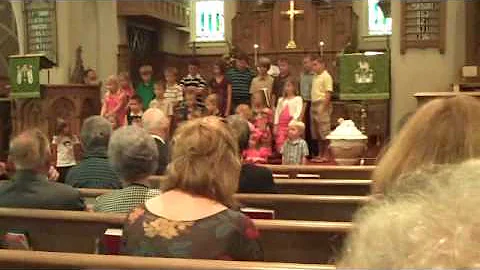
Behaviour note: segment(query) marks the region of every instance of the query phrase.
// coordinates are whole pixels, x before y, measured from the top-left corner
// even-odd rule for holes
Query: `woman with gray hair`
[[[93,211],[100,212],[108,212],[127,213],[136,206],[153,197],[160,194],[160,190],[150,189],[148,177],[156,171],[157,167],[158,151],[155,143],[152,137],[144,130],[135,126],[128,126],[121,128],[114,132],[110,140],[108,154],[111,164],[126,186],[125,188],[98,197]]]

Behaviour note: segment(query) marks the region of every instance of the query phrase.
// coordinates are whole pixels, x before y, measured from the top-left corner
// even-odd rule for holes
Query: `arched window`
[[[221,41],[225,41],[225,33],[224,10],[224,1],[216,0],[199,0],[194,2],[195,16],[195,42]]]
[[[368,35],[391,35],[392,31],[392,18],[386,18],[383,13],[379,5],[378,4],[379,0],[368,0]]]

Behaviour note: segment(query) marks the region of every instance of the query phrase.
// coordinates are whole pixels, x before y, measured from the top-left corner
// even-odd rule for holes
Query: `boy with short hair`
[[[181,103],[183,100],[183,93],[182,88],[177,82],[177,76],[178,72],[176,68],[174,67],[167,67],[164,73],[166,84],[165,94],[164,95],[167,101],[169,101],[172,105],[174,107]]]
[[[258,74],[252,81],[250,88],[250,93],[251,95],[256,92],[259,91],[265,91],[266,94],[269,99],[268,102],[270,102],[270,98],[272,94],[272,91],[274,79],[269,74],[268,76],[268,71],[271,67],[271,63],[270,59],[265,57],[261,57],[259,60],[259,63],[257,68],[258,72]]]
[[[287,165],[303,165],[307,163],[307,158],[306,158],[309,154],[308,146],[306,142],[302,137],[305,130],[305,124],[300,121],[293,120],[289,123],[288,128],[287,139],[284,144],[282,148],[282,164]]]
[[[207,84],[204,78],[200,75],[199,70],[199,61],[196,59],[190,59],[188,66],[188,74],[180,80],[180,85],[183,89],[184,93],[188,90],[193,90],[196,95],[197,103],[202,106],[207,93]]]
[[[312,69],[315,73],[312,83],[311,96],[311,106],[312,132],[313,139],[318,139],[318,151],[319,153],[318,162],[328,162],[328,149],[329,143],[326,137],[330,132],[331,127],[330,118],[332,111],[331,97],[333,90],[333,79],[326,69],[325,62],[320,58],[315,58],[313,61]]]
[[[289,62],[287,58],[281,58],[276,62],[278,63],[279,71],[279,76],[274,79],[272,92],[271,101],[272,107],[276,107],[278,99],[283,95],[284,86],[287,80],[290,79]]]
[[[128,125],[135,125],[141,127],[142,123],[143,109],[142,103],[143,104],[142,98],[138,95],[133,95],[130,99],[128,103],[128,108],[126,118]]]
[[[149,105],[149,108],[156,108],[162,111],[169,119],[170,121],[173,114],[173,106],[170,101],[167,100],[165,96],[166,91],[165,90],[166,86],[165,82],[161,81],[159,81],[154,83],[154,87],[155,99],[152,100]]]
[[[250,104],[250,87],[252,80],[254,76],[253,72],[249,69],[248,60],[248,56],[245,54],[239,54],[235,60],[235,67],[230,69],[226,74],[232,84],[232,108],[236,109],[238,105],[243,104]]]
[[[143,65],[139,68],[140,78],[141,78],[141,82],[137,85],[136,90],[137,95],[139,95],[142,100],[142,110],[148,108],[150,102],[154,97],[154,92],[153,71],[153,67],[150,65]]]

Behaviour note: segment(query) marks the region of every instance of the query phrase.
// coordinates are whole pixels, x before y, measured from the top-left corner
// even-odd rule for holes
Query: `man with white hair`
[[[143,115],[142,120],[144,129],[151,134],[154,139],[157,146],[158,151],[159,155],[158,160],[158,167],[155,175],[161,175],[165,174],[165,171],[168,164],[168,160],[169,152],[167,142],[169,132],[170,122],[168,118],[162,111],[158,109],[153,108],[147,110]]]
[[[83,148],[85,152],[83,160],[77,165],[70,169],[67,175],[65,183],[77,188],[115,189],[119,189],[122,188],[122,184],[118,175],[113,169],[108,160],[107,151],[112,129],[111,123],[106,119],[100,116],[92,116],[83,121],[80,137]]]
[[[35,208],[62,210],[84,210],[85,206],[83,200],[77,190],[69,186],[59,183],[49,181],[47,177],[50,169],[51,155],[49,142],[47,138],[40,130],[34,129],[22,133],[12,140],[10,146],[10,159],[15,165],[16,171],[12,181],[0,186],[0,207]]]

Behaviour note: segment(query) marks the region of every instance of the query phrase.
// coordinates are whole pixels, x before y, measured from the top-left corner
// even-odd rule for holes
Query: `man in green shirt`
[[[140,75],[141,79],[141,82],[137,85],[136,92],[142,99],[143,105],[143,109],[148,109],[150,104],[151,100],[153,100],[155,96],[154,93],[154,83],[152,77],[153,73],[153,69],[151,65],[142,65],[139,70]]]

